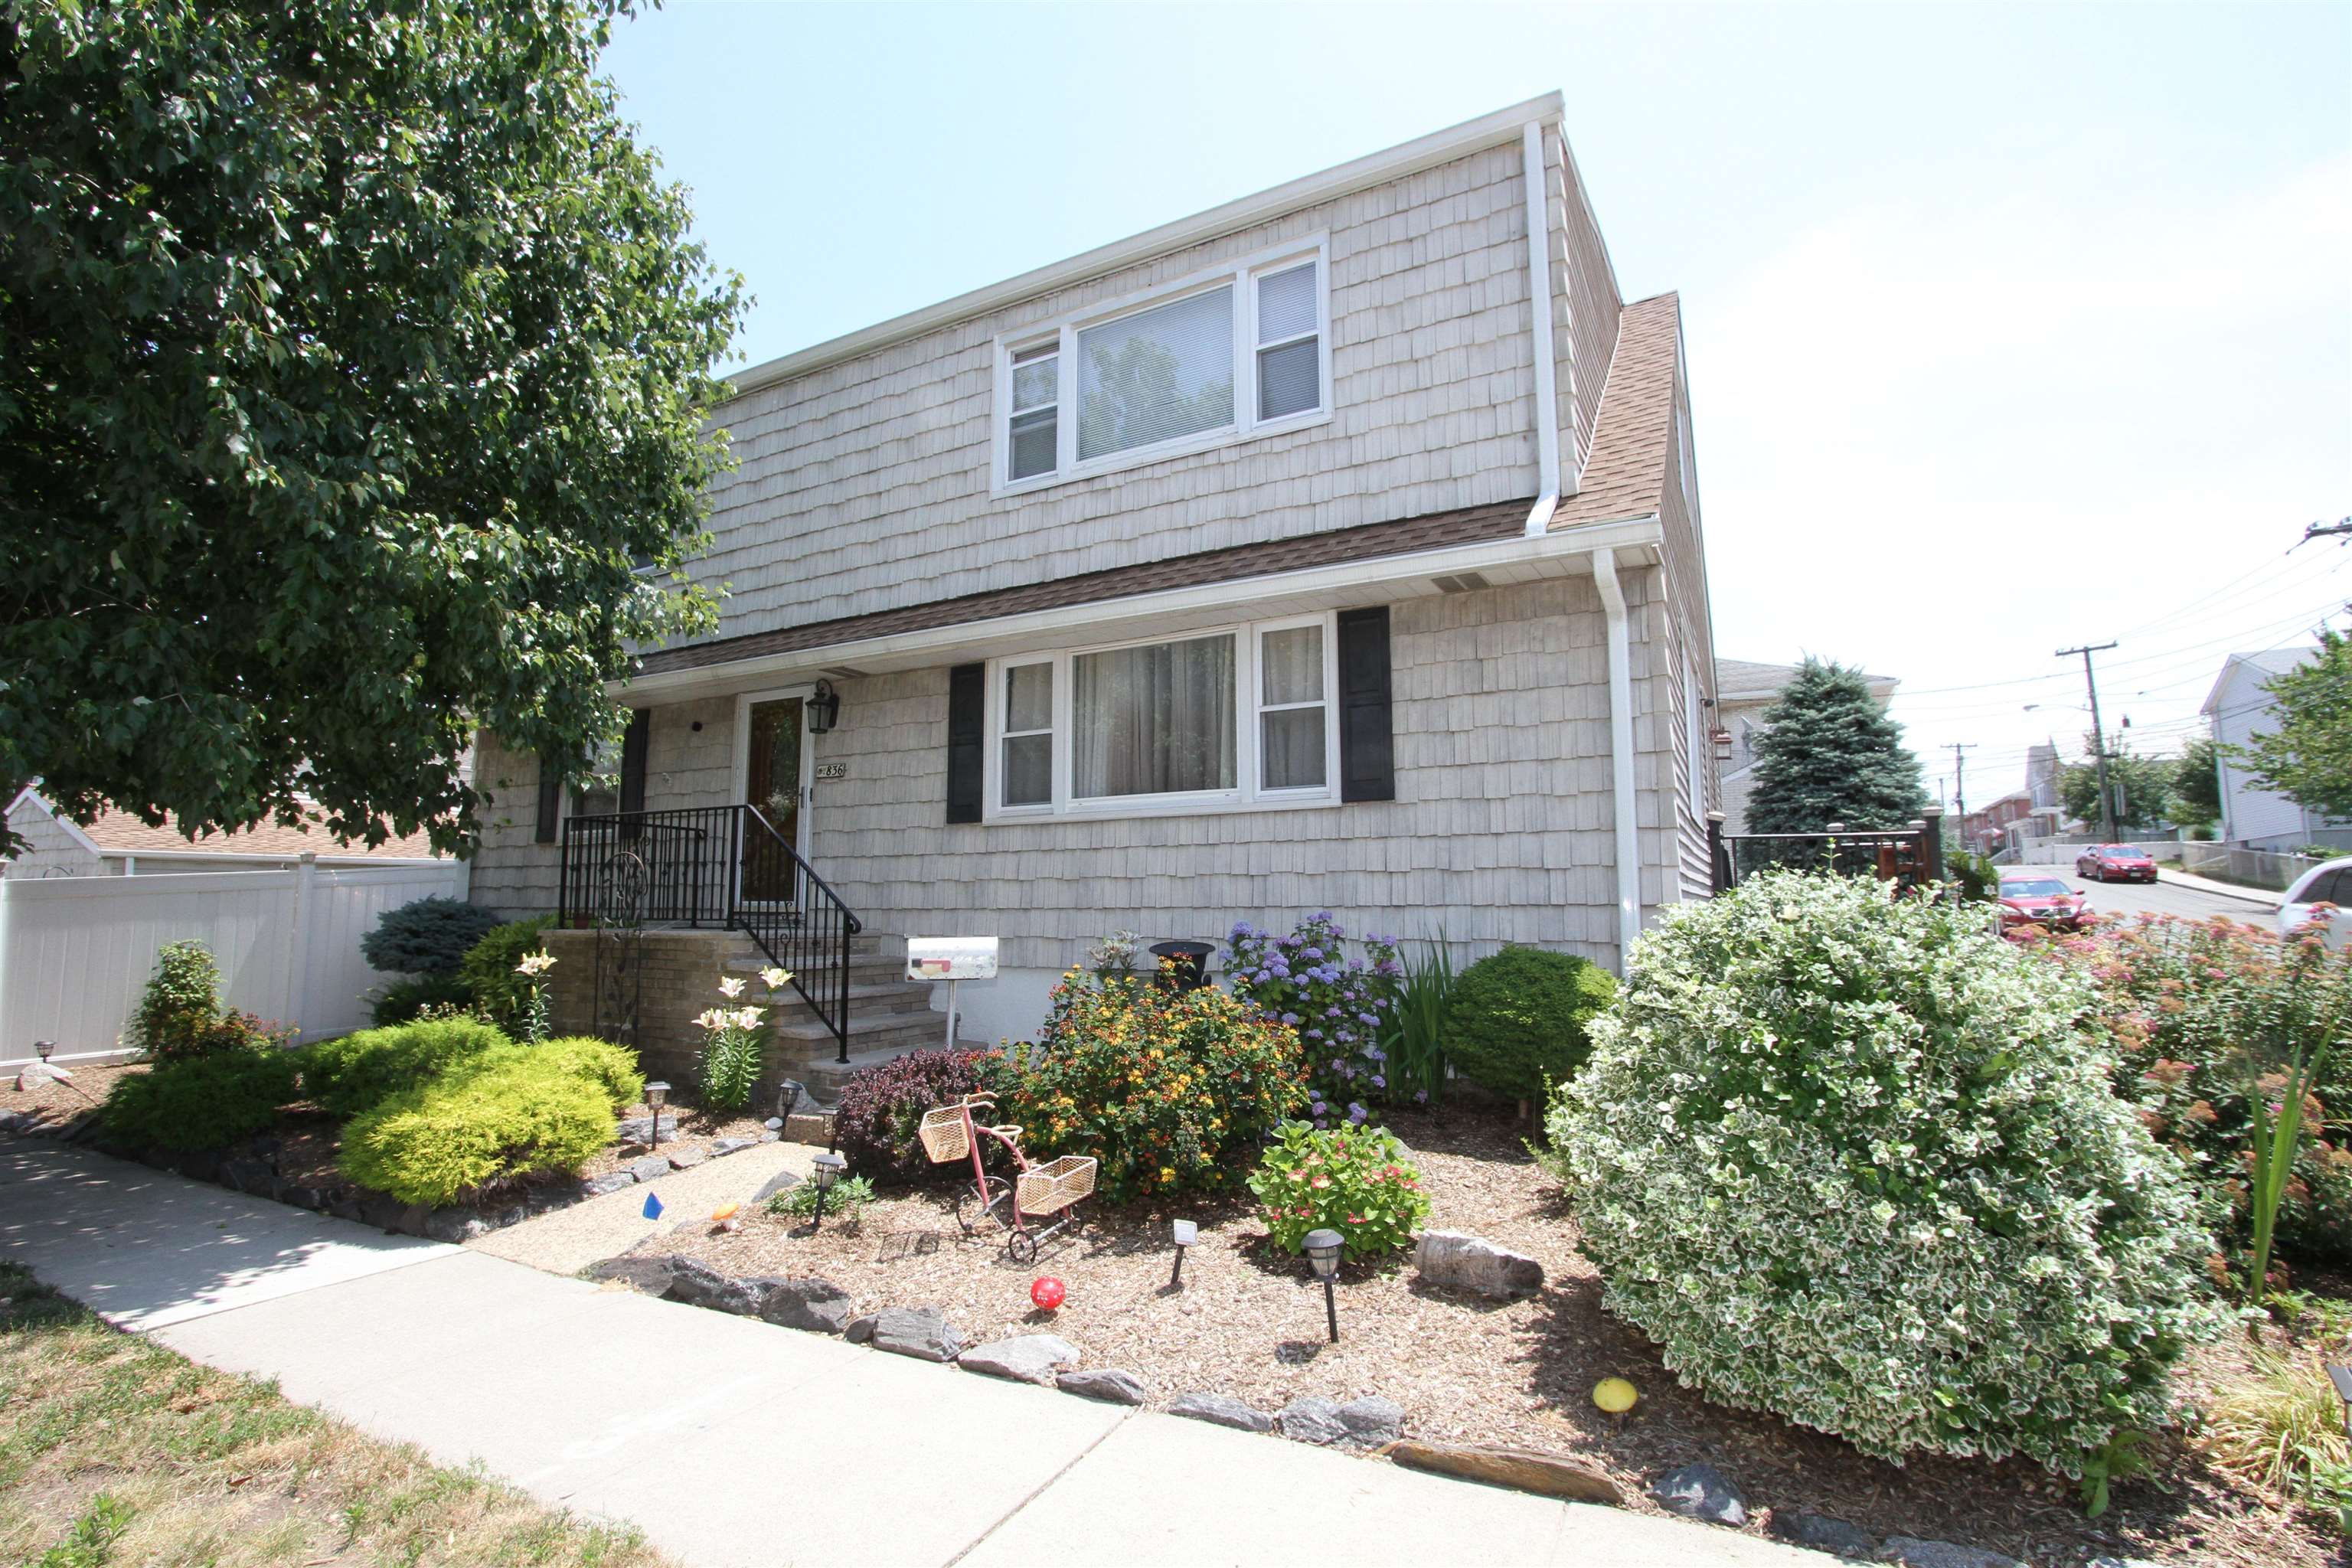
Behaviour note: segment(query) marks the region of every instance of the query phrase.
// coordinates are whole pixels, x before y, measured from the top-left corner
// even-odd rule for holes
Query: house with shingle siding
[[[1661,907],[1706,891],[1714,658],[1680,310],[1673,293],[1624,302],[1551,94],[752,368],[719,412],[739,465],[715,483],[701,580],[725,595],[714,636],[647,651],[616,698],[635,714],[604,790],[573,794],[538,759],[482,740],[477,772],[497,803],[472,871],[472,898],[502,912],[593,913],[613,887],[631,888],[648,936],[703,920],[715,895],[738,926],[761,907],[813,921],[820,891],[856,915],[846,1030],[806,1032],[812,1059],[840,1045],[859,1060],[940,1035],[940,1020],[887,982],[896,941],[910,934],[999,937],[1003,973],[961,989],[967,1037],[1033,1035],[1052,982],[1108,931],[1215,942],[1238,920],[1282,927],[1328,908],[1348,927],[1448,939],[1465,958],[1515,942],[1573,951],[1611,964]]]
[[[160,824],[147,824],[131,813],[110,806],[88,824],[74,822],[40,794],[37,785],[27,785],[11,801],[4,816],[24,847],[0,863],[0,877],[22,879],[54,878],[279,869],[298,864],[307,853],[324,868],[425,864],[439,859],[424,833],[394,837],[373,847],[362,843],[341,845],[313,821],[290,826],[270,822],[235,831],[187,836],[167,812]]]

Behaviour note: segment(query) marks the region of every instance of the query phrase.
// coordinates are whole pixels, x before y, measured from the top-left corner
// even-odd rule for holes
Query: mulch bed
[[[681,1104],[674,1098],[662,1109],[657,1152],[667,1155],[683,1148],[707,1148],[719,1139],[731,1138],[758,1140],[764,1130],[764,1120],[750,1114],[708,1110],[690,1103]],[[583,1178],[593,1178],[626,1165],[657,1150],[642,1141],[615,1141],[598,1153],[579,1173]],[[623,1121],[650,1116],[651,1108],[640,1101],[618,1113]]]
[[[37,1082],[21,1090],[16,1088],[19,1068],[12,1068],[0,1074],[0,1116],[15,1113],[31,1113],[39,1117],[44,1127],[64,1122],[103,1102],[121,1076],[147,1071],[146,1064],[91,1065],[80,1063],[58,1063],[73,1075],[69,1083]]]
[[[1576,1251],[1577,1231],[1556,1186],[1526,1155],[1519,1130],[1500,1114],[1454,1109],[1396,1118],[1391,1127],[1414,1151],[1433,1203],[1431,1228],[1467,1230],[1541,1259],[1548,1283],[1535,1297],[1498,1303],[1422,1285],[1407,1260],[1345,1268],[1339,1287],[1340,1343],[1327,1343],[1322,1297],[1300,1261],[1275,1256],[1246,1204],[1155,1211],[1098,1209],[1076,1233],[1050,1240],[1034,1267],[1013,1265],[992,1241],[967,1241],[952,1218],[950,1188],[887,1192],[855,1227],[750,1215],[732,1235],[687,1226],[642,1249],[688,1254],[730,1275],[821,1275],[852,1294],[858,1313],[890,1306],[937,1305],[973,1341],[1049,1329],[1081,1348],[1087,1366],[1130,1371],[1160,1404],[1193,1389],[1231,1394],[1270,1413],[1297,1395],[1384,1394],[1404,1405],[1408,1435],[1575,1455],[1607,1468],[1635,1508],[1655,1510],[1643,1489],[1651,1479],[1692,1460],[1715,1464],[1743,1489],[1756,1532],[1767,1510],[1809,1510],[1845,1519],[1878,1535],[1916,1535],[1995,1549],[2043,1565],[2107,1555],[2166,1562],[2306,1567],[2336,1561],[2331,1540],[2303,1514],[2214,1470],[2171,1433],[2152,1443],[2156,1479],[2121,1484],[2106,1517],[2085,1521],[2073,1483],[2026,1464],[1920,1459],[1903,1468],[1866,1458],[1839,1440],[1764,1415],[1718,1408],[1677,1385],[1650,1344],[1601,1310],[1599,1275]],[[2180,1380],[2189,1396],[2233,1378],[2246,1363],[2242,1342],[2202,1348]],[[1622,1425],[1591,1405],[1592,1384],[1610,1375],[1631,1378],[1643,1398]],[[1181,1291],[1169,1289],[1171,1217],[1200,1222]],[[1031,1308],[1028,1287],[1041,1274],[1066,1281],[1067,1301],[1053,1315]]]

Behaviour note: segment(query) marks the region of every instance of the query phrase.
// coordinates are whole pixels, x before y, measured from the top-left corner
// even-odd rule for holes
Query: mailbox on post
[[[992,937],[955,937],[928,938],[911,937],[908,940],[906,977],[910,981],[946,981],[949,987],[946,1047],[954,1049],[958,1040],[957,986],[964,979],[994,979],[999,972],[999,939]]]

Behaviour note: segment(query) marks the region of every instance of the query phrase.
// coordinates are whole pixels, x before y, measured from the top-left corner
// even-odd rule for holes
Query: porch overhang
[[[607,688],[615,700],[691,700],[826,677],[864,676],[973,660],[1056,646],[1179,633],[1234,621],[1242,611],[1252,619],[1380,604],[1460,590],[1437,581],[1472,573],[1494,586],[1592,575],[1596,552],[1610,551],[1618,572],[1660,563],[1664,534],[1659,514],[1650,514],[1559,527],[1537,537],[1518,534],[993,616],[875,636],[853,636],[780,651],[651,670]]]

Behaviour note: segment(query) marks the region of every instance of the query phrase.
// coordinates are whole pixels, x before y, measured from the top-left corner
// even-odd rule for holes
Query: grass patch
[[[462,1568],[534,1564],[650,1568],[667,1562],[632,1528],[598,1525],[548,1508],[478,1470],[438,1468],[413,1447],[378,1442],[335,1420],[282,1399],[273,1385],[203,1368],[152,1342],[120,1332],[14,1264],[0,1263],[0,1563],[65,1568],[173,1563],[247,1568],[296,1563],[428,1563]]]

